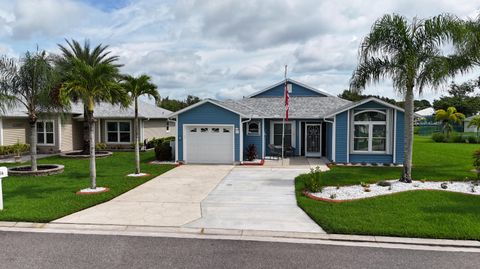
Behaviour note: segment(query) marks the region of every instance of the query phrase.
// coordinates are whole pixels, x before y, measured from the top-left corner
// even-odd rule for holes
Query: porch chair
[[[282,155],[281,148],[278,148],[273,145],[274,144],[269,144],[268,146],[270,154],[269,155],[269,156],[274,157],[276,157],[277,161]]]

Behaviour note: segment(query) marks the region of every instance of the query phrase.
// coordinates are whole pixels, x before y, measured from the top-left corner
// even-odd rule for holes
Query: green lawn
[[[413,191],[343,203],[332,203],[311,200],[302,195],[304,176],[299,176],[296,181],[297,203],[315,221],[329,233],[400,236],[435,238],[468,239],[480,240],[480,196],[436,191]],[[434,143],[427,137],[415,136],[413,178],[420,180],[464,180],[468,178],[473,179],[476,175],[470,171],[472,167],[472,154],[480,145],[446,143]],[[398,178],[401,172],[401,168],[378,167],[335,167],[330,171],[321,174],[322,185],[346,185],[364,182],[374,183],[380,180]]]
[[[52,157],[39,160],[39,163],[60,164],[65,165],[65,173],[44,177],[9,177],[3,180],[4,198],[4,210],[0,212],[0,220],[13,221],[47,222],[109,200],[173,168],[173,165],[150,165],[146,163],[154,159],[154,153],[150,151],[141,154],[142,162],[142,171],[152,176],[137,178],[126,177],[127,174],[134,172],[134,154],[130,152],[117,152],[107,158],[97,159],[97,185],[110,188],[110,192],[92,195],[75,195],[78,190],[89,187],[89,159],[66,159],[59,157]]]

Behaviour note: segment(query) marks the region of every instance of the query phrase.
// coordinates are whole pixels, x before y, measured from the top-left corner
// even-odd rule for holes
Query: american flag
[[[288,121],[289,109],[289,96],[287,80],[285,80],[285,120]]]

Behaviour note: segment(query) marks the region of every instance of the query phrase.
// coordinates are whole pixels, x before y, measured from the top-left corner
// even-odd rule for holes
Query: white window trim
[[[246,127],[247,125],[247,135],[250,136],[259,136],[261,135],[261,131],[262,125],[261,127],[261,122],[256,120],[251,120],[253,121],[247,122]],[[258,131],[256,132],[251,132],[250,129],[250,124],[252,123],[256,123],[258,126]]]
[[[104,140],[106,144],[131,144],[133,141],[133,125],[131,120],[105,120],[104,123]],[[122,122],[128,122],[130,125],[130,141],[128,142],[119,142],[120,138],[120,128],[119,123]],[[112,123],[111,122],[117,123],[118,127],[117,134],[118,134],[117,138],[117,142],[114,142],[108,141],[108,123]]]
[[[378,154],[382,155],[389,154],[391,136],[390,133],[390,126],[389,121],[390,123],[389,111],[384,111],[373,109],[369,109],[365,110],[356,111],[351,118],[351,122],[349,124],[353,127],[349,129],[352,131],[350,137],[351,149],[350,153],[355,154],[366,154],[373,155]],[[368,130],[369,134],[368,139],[368,151],[362,150],[355,150],[354,146],[355,132],[355,125],[368,125]],[[373,129],[373,125],[385,125],[386,129],[385,142],[385,151],[372,151]],[[386,119],[385,121],[355,121],[355,116],[366,112],[375,112],[380,113],[385,115]]]
[[[56,141],[55,137],[56,133],[55,128],[55,121],[53,120],[37,120],[36,124],[41,123],[43,123],[44,127],[43,125],[44,132],[43,130],[44,142],[45,143],[38,143],[38,136],[39,132],[38,131],[38,126],[36,129],[37,141],[37,145],[42,146],[54,146]],[[47,139],[45,134],[50,133],[46,131],[46,126],[45,126],[47,122],[51,122],[52,124],[52,132],[51,132],[53,134],[53,143],[46,143]]]
[[[292,135],[291,139],[292,139],[291,143],[292,147],[296,148],[296,121],[292,120],[292,121],[285,122],[285,124],[291,124]],[[274,144],[274,124],[281,124],[284,122],[282,121],[271,121],[270,124],[270,144]]]

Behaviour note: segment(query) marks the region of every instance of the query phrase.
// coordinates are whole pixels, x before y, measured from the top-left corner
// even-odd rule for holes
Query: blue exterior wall
[[[335,162],[340,163],[346,163],[347,161],[347,154],[348,156],[347,147],[347,142],[348,136],[347,132],[348,122],[348,113],[347,111],[336,115],[336,138],[335,145],[336,149],[335,156]]]
[[[404,113],[400,111],[395,111],[397,119],[395,129],[396,135],[396,139],[392,146],[396,147],[394,152],[393,149],[391,154],[358,154],[356,153],[350,154],[347,148],[347,142],[350,137],[347,133],[348,123],[348,112],[339,113],[336,117],[336,139],[335,143],[336,147],[335,162],[340,163],[344,163],[348,162],[353,163],[360,163],[364,162],[369,163],[393,163],[393,151],[395,154],[395,163],[403,163],[403,147],[404,141],[403,137],[404,123]],[[354,108],[354,110],[371,109],[387,110],[389,108],[377,102],[372,101]],[[327,145],[328,143],[328,131],[327,134]],[[393,121],[393,117],[389,120]],[[327,152],[327,158],[329,153]]]
[[[327,122],[326,125],[326,156],[331,162],[332,160],[332,146],[331,146],[333,141],[332,140],[332,134],[333,136],[332,129],[332,124]]]
[[[296,96],[311,96],[323,97],[327,96],[312,90],[311,90],[301,86],[294,83],[290,83],[292,84],[292,91],[290,94],[291,97]],[[280,97],[284,96],[284,83],[266,91],[250,97]]]
[[[262,120],[260,119],[256,120],[256,119],[251,120],[254,121],[259,122],[260,130],[260,135],[248,135],[247,132],[247,126],[248,122],[244,124],[243,128],[244,132],[243,141],[244,150],[243,148],[244,154],[244,158],[245,160],[247,156],[246,153],[247,148],[250,144],[254,144],[256,146],[257,152],[257,158],[261,159],[263,155],[262,138]]]
[[[177,133],[178,145],[178,161],[184,161],[183,150],[183,124],[225,124],[234,125],[234,128],[240,128],[240,116],[237,114],[225,109],[208,102],[203,104],[178,115],[178,129]],[[235,161],[240,161],[240,135],[235,132]]]
[[[399,164],[403,163],[404,159],[404,125],[405,121],[404,117],[404,113],[400,111],[397,111],[396,118],[396,142],[395,140],[396,150],[395,152],[396,156],[396,163]]]

